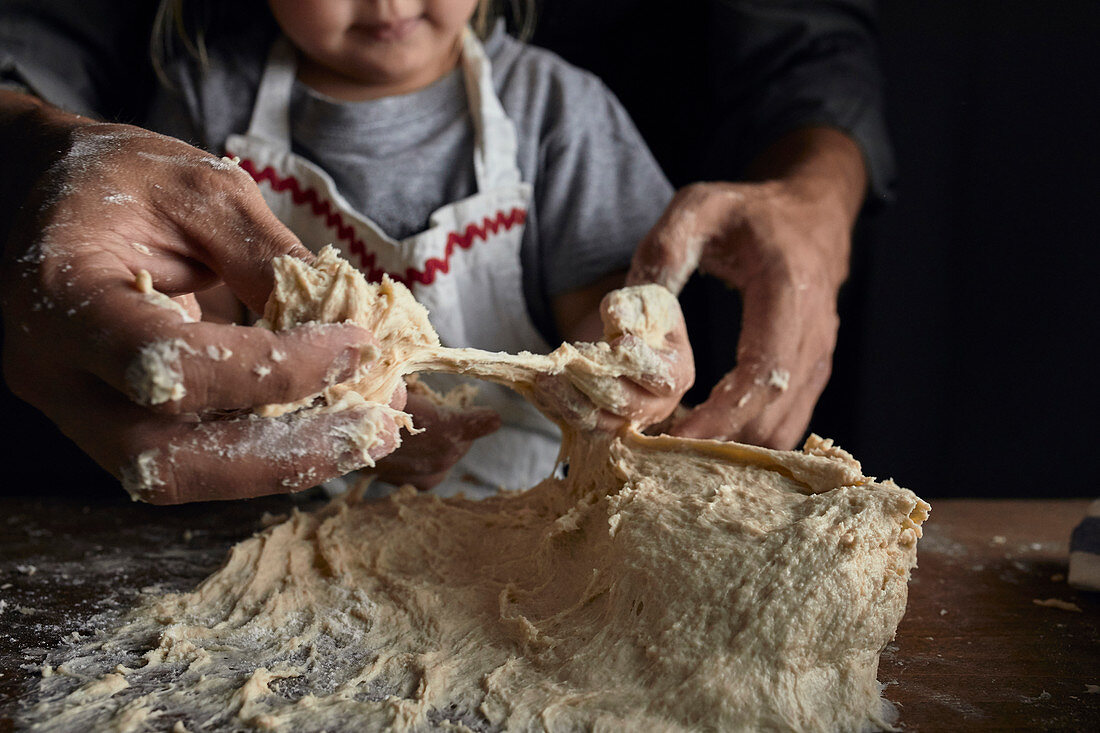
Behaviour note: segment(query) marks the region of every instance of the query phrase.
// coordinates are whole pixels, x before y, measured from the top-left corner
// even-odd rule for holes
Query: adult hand
[[[357,373],[373,354],[372,335],[355,325],[306,326],[278,333],[256,328],[203,322],[195,293],[223,282],[249,307],[260,313],[272,285],[271,260],[281,254],[312,257],[266,207],[254,182],[235,165],[173,139],[128,126],[97,123],[54,110],[24,95],[0,92],[0,157],[10,162],[0,181],[0,233],[6,234],[2,278],[5,333],[4,370],[11,391],[41,410],[103,467],[121,479],[133,496],[159,504],[253,496],[304,488],[369,463],[392,450],[400,440],[385,408],[361,408],[343,413],[308,411],[275,419],[225,417],[260,405],[298,400]],[[357,426],[369,419],[384,424],[379,440],[363,446]]]
[[[413,415],[413,425],[424,431],[405,438],[400,448],[377,463],[374,473],[381,479],[397,485],[410,484],[421,490],[427,490],[439,484],[447,475],[450,470],[467,452],[474,441],[499,429],[501,422],[500,415],[490,408],[473,406],[464,407],[441,404],[410,388],[404,410]]]
[[[806,429],[815,404],[827,382],[838,329],[837,294],[848,273],[851,232],[867,184],[860,151],[848,137],[832,129],[809,128],[784,137],[757,162],[756,173],[769,180],[747,183],[701,183],[682,188],[637,251],[627,283],[659,282],[678,293],[694,269],[710,273],[742,293],[743,317],[735,368],[716,385],[705,402],[672,422],[667,431],[675,435],[735,440],[783,449],[793,448]]]

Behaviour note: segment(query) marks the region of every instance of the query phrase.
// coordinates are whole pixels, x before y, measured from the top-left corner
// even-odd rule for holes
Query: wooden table
[[[883,654],[878,678],[886,684],[886,697],[900,707],[900,725],[906,730],[1100,730],[1100,692],[1089,692],[1090,686],[1100,685],[1100,595],[1076,592],[1065,584],[1068,533],[1084,514],[1085,501],[981,501],[935,500],[910,588],[909,608],[895,641]],[[127,609],[142,588],[187,590],[217,567],[231,544],[259,528],[263,512],[281,513],[299,504],[285,497],[249,501],[164,508],[118,502],[86,505],[62,500],[0,499],[0,598],[6,605],[0,613],[0,733],[14,729],[10,716],[22,694],[34,683],[46,652],[72,633],[88,633],[93,615]],[[1034,603],[1052,598],[1077,604],[1080,613]]]
[[[886,697],[900,706],[901,722],[907,730],[1031,730],[1100,731],[1100,687],[1089,693],[1089,685],[1100,686],[1100,594],[1077,592],[1065,583],[1069,533],[1084,515],[1088,501],[996,501],[936,500],[917,551],[919,566],[912,576],[907,614],[900,625],[896,639],[882,655],[878,680],[887,683]],[[1080,612],[1035,604],[1051,599],[1075,603]]]

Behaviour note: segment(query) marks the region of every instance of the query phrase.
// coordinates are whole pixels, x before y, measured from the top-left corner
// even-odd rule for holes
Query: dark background
[[[810,428],[832,437],[862,460],[866,474],[893,478],[923,496],[1098,496],[1100,491],[1091,469],[1097,460],[1095,343],[1097,339],[1100,185],[1097,132],[1100,128],[1100,3],[1093,0],[889,0],[881,5],[881,42],[890,124],[900,173],[896,202],[864,224],[842,301],[842,327],[833,376]],[[117,491],[75,451],[41,453],[43,435],[54,444],[60,439],[40,417],[0,394],[9,443],[4,447],[10,476],[4,491],[50,491],[42,478],[65,478],[79,492]],[[728,315],[698,329],[728,330]]]
[[[852,421],[822,415],[821,430],[828,432],[828,419],[845,427],[836,437],[862,460],[867,474],[892,477],[923,496],[1100,496],[1093,468],[1098,458],[1096,346],[1100,323],[1098,214],[1100,209],[1100,3],[1091,0],[926,2],[888,0],[881,4],[882,49],[890,127],[900,168],[896,204],[877,217],[850,293],[857,306],[843,327],[836,386],[850,392]],[[830,393],[822,405],[833,410],[838,393]]]

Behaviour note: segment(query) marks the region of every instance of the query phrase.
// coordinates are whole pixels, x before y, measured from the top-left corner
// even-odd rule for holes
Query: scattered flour
[[[1055,598],[1050,598],[1045,600],[1033,599],[1033,603],[1036,605],[1081,613],[1083,611],[1077,604],[1059,599]]]

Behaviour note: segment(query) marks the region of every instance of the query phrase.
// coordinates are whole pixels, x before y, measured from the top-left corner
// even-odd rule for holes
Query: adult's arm
[[[711,3],[708,69],[715,133],[699,171],[713,182],[692,184],[680,190],[664,216],[637,251],[629,281],[658,280],[678,290],[697,267],[716,276],[742,293],[743,311],[735,368],[715,386],[705,402],[672,424],[669,431],[686,436],[734,439],[781,448],[793,448],[804,432],[829,376],[838,327],[837,294],[848,272],[852,229],[870,186],[876,199],[888,198],[893,166],[883,121],[881,91],[875,44],[873,3],[854,0],[830,3],[726,1]]]
[[[877,37],[875,0],[699,0],[687,3],[670,3],[665,0],[609,0],[596,4],[583,0],[541,0],[534,40],[600,77],[610,87],[637,124],[661,166],[676,186],[707,180],[742,180],[749,165],[769,146],[794,129],[820,125],[842,131],[856,142],[867,166],[874,200],[888,197],[895,170],[885,123]]]
[[[356,442],[358,423],[385,418],[378,410],[362,409],[340,413],[309,412],[278,419],[226,418],[258,405],[300,399],[365,367],[372,352],[372,335],[350,324],[300,328],[277,334],[256,328],[203,322],[195,293],[224,281],[248,307],[260,312],[272,286],[271,261],[278,255],[311,256],[268,210],[252,180],[237,167],[173,139],[130,126],[99,123],[58,110],[26,94],[0,90],[0,240],[5,245],[0,276],[4,325],[4,375],[13,392],[42,411],[103,467],[118,477],[135,498],[164,503],[261,495],[303,488],[370,463],[394,448],[398,432],[389,420],[380,440],[366,447]],[[170,301],[135,285],[144,270],[150,287],[170,297]]]
[[[762,167],[777,142],[795,130],[810,127],[828,127],[843,133],[854,143],[864,162],[871,201],[889,200],[896,170],[886,125],[877,30],[877,2],[869,0],[712,0],[707,42],[708,85],[716,127],[705,155],[705,178],[734,180],[770,176]]]
[[[682,436],[731,439],[779,448],[792,448],[804,433],[817,400],[828,381],[838,328],[837,295],[848,271],[852,227],[866,191],[866,171],[856,143],[836,129],[811,127],[790,132],[764,151],[751,168],[755,181],[699,183],[680,190],[660,221],[637,250],[629,282],[660,282],[677,292],[695,268],[714,275],[741,292],[744,307],[735,368],[718,381],[706,401],[672,423],[668,432]]]

